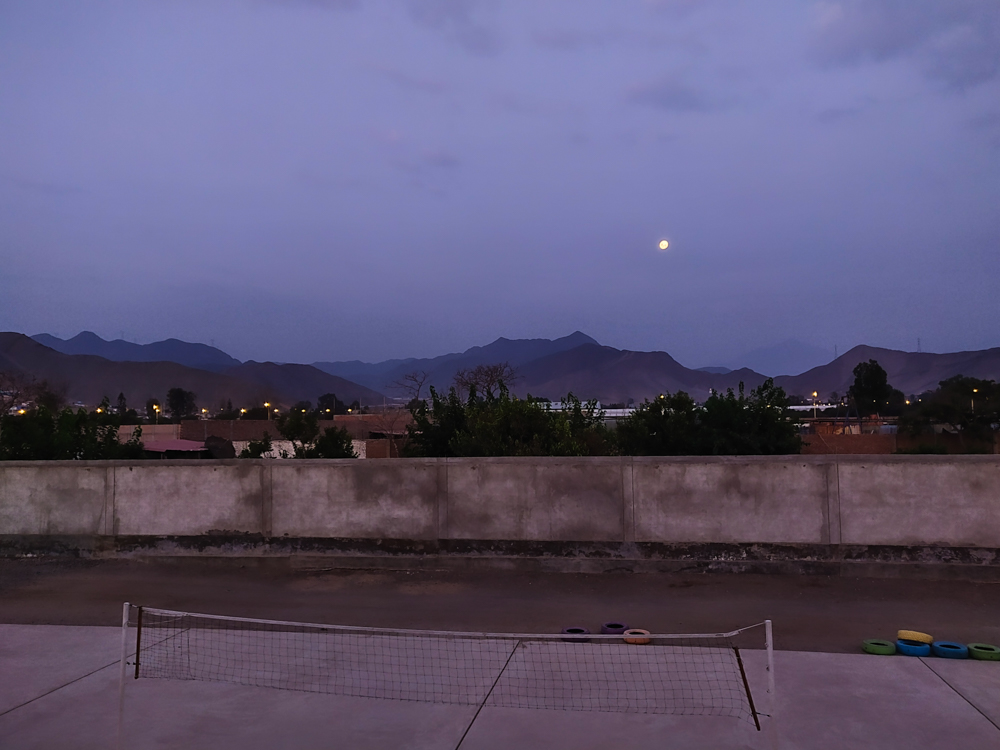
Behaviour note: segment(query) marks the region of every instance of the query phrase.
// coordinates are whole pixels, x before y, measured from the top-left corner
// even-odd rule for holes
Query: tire
[[[922,642],[905,639],[900,639],[895,642],[897,653],[907,656],[925,657],[931,655],[931,648],[930,644]]]
[[[624,623],[616,621],[602,623],[601,630],[601,634],[622,634],[629,629],[628,625]]]
[[[994,645],[982,643],[968,643],[969,656],[973,659],[991,661],[1000,661],[1000,648]]]
[[[640,645],[645,645],[651,643],[650,633],[648,630],[640,629],[628,629],[622,634],[625,636],[624,641],[629,644]]]
[[[929,644],[933,643],[934,639],[931,635],[919,631],[903,630],[899,630],[897,634],[897,639]]]
[[[869,639],[862,642],[862,650],[866,653],[877,655],[895,655],[897,650],[896,646],[893,642],[879,639]]]
[[[964,644],[946,641],[936,641],[931,646],[932,654],[937,657],[955,659],[967,659],[969,656],[969,650]]]
[[[591,639],[585,636],[592,634],[588,628],[576,626],[562,628],[561,634],[571,637],[565,637],[561,640],[568,642],[581,643],[588,643]]]

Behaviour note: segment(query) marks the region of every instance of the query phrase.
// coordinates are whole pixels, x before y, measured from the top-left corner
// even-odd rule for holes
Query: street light
[[[153,407],[154,413],[154,424],[158,424],[158,415],[160,412],[160,407],[154,403]]]
[[[267,410],[268,409],[267,414],[267,418],[269,421],[270,417],[270,413],[269,409],[270,407],[270,403],[265,401],[264,406]]]
[[[974,396],[973,396],[971,402],[972,412],[974,415]],[[978,393],[978,389],[974,387],[973,392],[973,394],[974,394]]]
[[[817,391],[813,391],[812,395],[814,403],[813,405],[814,407],[814,419],[818,418],[817,417],[817,405],[816,400],[818,396],[818,392]]]

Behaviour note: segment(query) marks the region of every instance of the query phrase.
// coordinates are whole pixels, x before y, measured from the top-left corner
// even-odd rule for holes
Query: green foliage
[[[619,451],[625,455],[773,455],[798,453],[802,447],[795,424],[787,415],[788,400],[783,390],[769,379],[746,396],[741,382],[737,395],[731,389],[724,395],[714,394],[699,408],[687,393],[665,394],[654,400],[644,402],[630,415],[619,422],[616,434]]]
[[[261,458],[272,451],[272,442],[269,433],[265,432],[263,437],[260,441],[254,440],[249,441],[247,447],[243,449],[239,455],[239,458]]]
[[[197,394],[182,388],[176,387],[168,390],[167,395],[167,410],[172,420],[178,421],[184,418],[193,416],[197,408],[195,399]]]
[[[714,394],[705,402],[702,418],[703,455],[775,455],[800,453],[801,441],[795,424],[787,415],[788,399],[783,389],[774,385],[773,379],[769,378],[746,397],[742,382],[737,396],[730,388],[725,395]]]
[[[854,368],[853,372],[855,379],[854,383],[850,388],[848,394],[855,404],[860,415],[864,416],[872,414],[899,414],[905,402],[905,398],[901,391],[895,389],[888,383],[887,372],[873,359],[866,362],[861,362]]]
[[[357,458],[352,446],[350,434],[343,428],[331,427],[326,429],[320,434],[317,413],[300,404],[286,415],[282,415],[277,421],[278,430],[286,440],[292,441],[295,458]]]
[[[619,421],[616,432],[617,441],[621,453],[625,455],[694,455],[700,451],[698,436],[700,429],[700,411],[691,397],[685,391],[674,394],[663,394],[651,402],[647,400],[628,416]]]
[[[984,380],[958,375],[940,382],[938,390],[921,395],[920,401],[912,404],[904,413],[899,422],[900,430],[910,434],[918,434],[929,431],[933,424],[947,425],[953,431],[973,440],[989,441],[1000,422],[1000,385],[990,380]]]
[[[346,429],[342,428],[331,427],[324,430],[322,434],[309,446],[295,447],[295,458],[325,458],[329,459],[342,458],[358,458],[353,449],[351,436]]]
[[[511,397],[505,384],[500,383],[494,392],[479,398],[474,384],[470,387],[467,400],[463,401],[456,388],[452,387],[444,398],[431,387],[431,405],[419,400],[411,411],[415,425],[408,426],[409,438],[405,451],[407,455],[452,457],[465,456],[561,456],[606,455],[611,451],[611,441],[595,402],[582,403],[570,394],[565,398],[563,411],[548,410],[532,398],[522,399]]]
[[[137,427],[128,442],[120,443],[118,437],[119,418],[107,412],[105,399],[101,412],[88,413],[84,408],[74,411],[67,408],[56,413],[43,406],[21,415],[4,416],[0,422],[0,460],[94,460],[142,458],[141,428]]]

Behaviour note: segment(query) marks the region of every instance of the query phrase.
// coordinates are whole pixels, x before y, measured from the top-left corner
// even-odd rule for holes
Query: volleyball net
[[[730,632],[709,634],[573,635],[484,633],[389,629],[288,622],[193,613],[126,605],[122,626],[135,630],[135,656],[130,664],[134,678],[213,681],[232,684],[377,699],[486,707],[734,717],[752,723],[759,731],[760,725],[739,645],[761,647],[769,644],[769,621]]]

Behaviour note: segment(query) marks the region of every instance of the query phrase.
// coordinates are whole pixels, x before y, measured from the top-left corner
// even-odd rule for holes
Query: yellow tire
[[[934,643],[934,638],[930,635],[919,631],[903,630],[899,630],[896,637],[900,640],[906,640],[929,644]]]
[[[652,640],[648,637],[651,633],[647,630],[641,629],[630,629],[625,631],[624,630],[625,642],[630,644],[641,645],[649,644]]]

